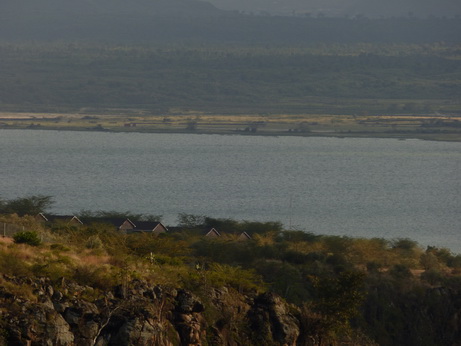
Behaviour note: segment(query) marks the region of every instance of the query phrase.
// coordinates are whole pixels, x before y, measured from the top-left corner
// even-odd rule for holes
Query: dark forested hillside
[[[348,110],[342,109],[343,114],[362,112],[362,99],[374,99],[377,106],[375,111],[387,113],[423,113],[446,112],[449,105],[452,111],[460,111],[456,99],[460,92],[461,66],[456,46],[431,45],[405,46],[378,46],[368,45],[346,46],[319,46],[312,48],[277,47],[272,48],[208,46],[136,46],[69,44],[0,44],[0,54],[2,58],[0,96],[4,110],[15,109],[45,111],[55,109],[78,109],[82,107],[109,108],[137,108],[163,112],[172,107],[189,107],[204,111],[235,112],[305,112],[335,113],[327,106],[348,98],[355,105]]]
[[[329,106],[345,99],[352,100],[353,107],[341,111],[352,115],[359,112],[404,113],[459,112],[460,64],[461,19],[432,17],[423,19],[417,17],[369,19],[363,16],[352,18],[257,16],[216,9],[209,3],[192,0],[74,0],[5,0],[0,3],[0,103],[3,110],[59,111],[74,110],[84,107],[107,108],[131,108],[163,111],[172,107],[195,108],[203,111],[236,112],[300,112],[335,113]],[[362,99],[377,100],[375,109],[362,109]]]

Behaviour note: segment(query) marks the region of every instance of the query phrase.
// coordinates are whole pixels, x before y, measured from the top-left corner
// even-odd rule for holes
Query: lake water
[[[55,201],[53,213],[72,214],[84,209],[130,211],[137,213],[162,214],[165,224],[175,225],[178,213],[201,214],[213,217],[257,221],[281,221],[286,228],[300,229],[320,234],[392,238],[410,237],[424,246],[431,245],[448,248],[457,253],[461,253],[461,143],[438,142],[415,140],[240,136],[80,132],[28,130],[0,130],[0,197],[7,199],[36,194],[51,195]]]

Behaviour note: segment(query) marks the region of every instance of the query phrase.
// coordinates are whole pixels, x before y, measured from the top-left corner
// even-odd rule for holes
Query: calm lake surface
[[[300,229],[320,234],[341,235],[359,237],[412,238],[423,246],[430,245],[449,248],[456,253],[461,253],[461,143],[438,142],[415,140],[240,136],[79,132],[28,130],[0,130],[0,197],[7,199],[36,194],[52,195],[56,203],[51,211],[62,214],[72,214],[84,209],[130,211],[138,213],[162,214],[164,223],[175,226],[178,213],[202,214],[213,217],[257,221],[281,221],[286,228]]]

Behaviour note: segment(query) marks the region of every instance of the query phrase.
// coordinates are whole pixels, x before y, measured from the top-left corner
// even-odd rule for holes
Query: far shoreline
[[[355,138],[385,138],[402,140],[411,139],[438,141],[461,142],[461,116],[403,115],[390,116],[386,115],[369,115],[365,116],[345,115],[280,114],[262,115],[212,115],[193,112],[184,114],[156,115],[95,115],[73,114],[35,113],[0,113],[0,129],[12,129],[101,132],[122,133],[198,134],[234,135],[253,136],[277,136]]]

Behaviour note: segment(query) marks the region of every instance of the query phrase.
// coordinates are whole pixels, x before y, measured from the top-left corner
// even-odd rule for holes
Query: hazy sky
[[[440,16],[452,16],[461,14],[461,0],[203,0],[209,2],[222,9],[247,11],[258,13],[265,12],[273,14],[297,14],[310,13],[315,16],[320,13],[330,16],[352,16],[361,14],[372,17],[389,16],[404,16],[409,15],[423,17],[431,15]]]

